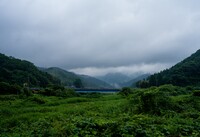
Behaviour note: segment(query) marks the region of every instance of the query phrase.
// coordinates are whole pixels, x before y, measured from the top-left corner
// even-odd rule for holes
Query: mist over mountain
[[[105,88],[109,88],[107,89],[112,88],[114,87],[108,83],[93,77],[86,75],[78,75],[80,78],[85,88],[103,88],[101,89]]]
[[[97,78],[108,83],[113,86],[117,88],[121,87],[120,86],[120,83],[123,83],[128,81],[131,80],[131,77],[128,76],[124,74],[120,73],[109,73],[103,76],[99,76],[95,78]]]
[[[93,77],[85,75],[79,75],[72,72],[67,71],[60,68],[55,67],[51,67],[51,68],[44,69],[42,70],[61,80],[61,83],[65,86],[72,87],[76,87],[75,82],[78,80],[80,80],[81,84],[82,84],[83,88],[112,88],[112,86],[107,83]]]
[[[108,73],[108,74],[101,76],[99,76],[95,77],[103,81],[104,81],[109,84],[116,88],[121,88],[127,86],[133,86],[134,83],[145,78],[151,74],[135,73],[130,75],[121,73]],[[124,73],[126,73],[125,71]]]
[[[136,87],[136,83],[141,80],[145,79],[151,75],[149,74],[143,74],[141,75],[140,75],[133,79],[127,82],[121,83],[120,86],[123,87]]]

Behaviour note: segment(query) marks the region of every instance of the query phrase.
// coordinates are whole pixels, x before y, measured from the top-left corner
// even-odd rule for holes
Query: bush
[[[53,90],[64,90],[65,88],[63,86],[57,85],[50,85],[47,87]]]
[[[4,82],[0,82],[0,94],[16,94],[20,93],[21,87],[18,85],[17,84],[11,85],[8,83]]]
[[[128,96],[131,92],[131,88],[127,87],[126,87],[122,88],[122,90],[118,93],[124,96]]]
[[[65,93],[64,96],[67,97],[77,97],[79,95],[75,90],[71,89],[65,89],[64,92]]]
[[[102,97],[102,93],[94,92],[90,93],[86,93],[86,96],[84,97],[89,98],[98,98]]]
[[[29,100],[33,101],[39,104],[43,104],[46,103],[46,100],[41,97],[37,96],[32,96],[34,97],[29,98]]]
[[[200,97],[200,90],[197,90],[193,91],[193,96],[197,96]]]
[[[1,95],[0,97],[0,101],[12,101],[18,99],[20,97],[17,95]]]
[[[41,94],[47,96],[56,96],[56,93],[53,89],[49,88],[45,88],[45,89],[40,91],[39,94]]]
[[[66,97],[71,97],[78,96],[78,92],[77,94],[73,89],[57,88],[55,88],[49,87],[45,89],[40,91],[39,94],[41,94],[47,96],[51,96]]]
[[[169,95],[175,96],[183,94],[187,94],[190,92],[185,89],[185,88],[174,86],[170,84],[165,84],[167,85],[163,85],[159,87],[158,86],[158,90],[164,92]]]
[[[155,89],[153,88],[154,89],[139,90],[134,93],[133,96],[130,97],[130,101],[131,105],[136,106],[136,111],[140,113],[147,113],[160,115],[163,110],[166,110],[171,109],[172,105],[172,103],[171,99],[168,94],[162,91],[159,91],[156,87]]]
[[[148,112],[158,114],[160,114],[161,109],[166,109],[168,107],[169,103],[169,98],[164,94],[160,92],[156,91],[149,91],[151,92],[147,92],[143,94],[142,94],[140,98],[141,98],[141,110],[144,112]]]

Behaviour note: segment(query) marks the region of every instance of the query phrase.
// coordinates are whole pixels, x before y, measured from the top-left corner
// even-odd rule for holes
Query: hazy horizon
[[[117,72],[126,74],[143,73],[153,73],[168,68],[189,56],[200,48],[200,1],[196,0],[153,0],[103,0],[99,1],[83,0],[20,0],[16,1],[12,0],[0,0],[0,52],[7,55],[33,62],[36,66],[43,67],[57,67],[80,74],[84,74],[92,76],[104,75],[108,73],[113,73]]]

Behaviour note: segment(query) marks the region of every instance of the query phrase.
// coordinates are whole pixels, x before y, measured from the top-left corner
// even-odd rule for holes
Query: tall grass
[[[154,137],[165,136],[192,136],[196,137],[200,136],[200,100],[198,96],[194,96],[192,92],[186,93],[185,89],[174,87],[168,86],[146,89],[131,89],[126,95],[126,96],[118,94],[98,94],[82,95],[79,97],[65,97],[47,96],[35,95],[21,99],[16,96],[14,97],[10,96],[0,96],[5,99],[0,100],[0,136],[77,136],[130,136]],[[145,99],[153,100],[151,101],[145,101]]]

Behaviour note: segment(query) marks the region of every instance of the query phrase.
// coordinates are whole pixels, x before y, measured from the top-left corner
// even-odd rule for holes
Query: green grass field
[[[147,91],[135,91],[126,97],[118,94],[99,94],[83,95],[76,97],[65,98],[61,97],[36,95],[24,98],[20,98],[20,96],[14,95],[0,95],[0,136],[6,137],[9,136],[36,136],[40,137],[59,136],[109,136],[117,137],[115,136],[155,137],[166,136],[170,137],[187,136],[200,137],[200,98],[191,95],[193,94],[171,95],[166,98],[162,95],[167,100],[168,106],[162,105],[167,102],[158,96],[157,92],[153,92],[155,90],[149,89]],[[148,96],[150,97],[149,94],[155,102],[155,104],[151,104],[150,108],[144,108],[145,104],[145,101],[142,102],[143,97]],[[152,90],[152,94],[151,94],[150,90]],[[146,94],[140,94],[144,92]]]

